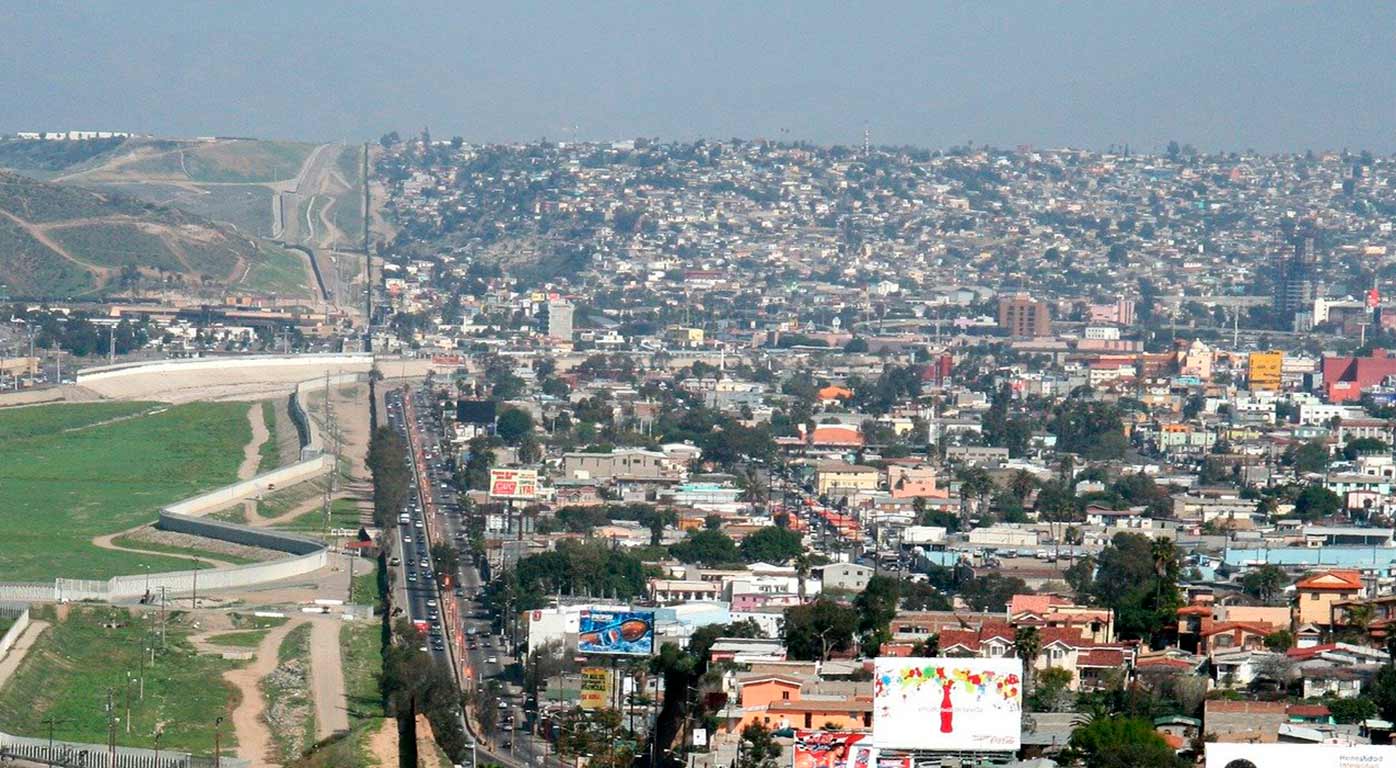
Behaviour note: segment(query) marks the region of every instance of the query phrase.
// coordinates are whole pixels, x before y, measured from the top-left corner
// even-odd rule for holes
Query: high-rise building
[[[1316,285],[1316,257],[1314,251],[1314,238],[1311,232],[1302,231],[1296,234],[1291,251],[1287,253],[1283,252],[1275,259],[1275,281],[1273,299],[1273,307],[1278,318],[1285,328],[1299,330],[1305,315],[1311,318],[1312,306],[1317,294]]]
[[[543,331],[548,337],[571,342],[573,334],[573,317],[575,306],[568,301],[549,301],[543,316]]]
[[[999,298],[998,311],[998,326],[1013,337],[1033,337],[1048,336],[1052,335],[1050,316],[1046,302],[1033,299],[1026,293],[1021,292]]]

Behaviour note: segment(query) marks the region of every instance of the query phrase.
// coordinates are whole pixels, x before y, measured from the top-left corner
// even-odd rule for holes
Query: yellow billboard
[[[604,709],[610,707],[611,693],[611,683],[610,670],[604,667],[586,667],[581,670],[580,707],[587,710]]]

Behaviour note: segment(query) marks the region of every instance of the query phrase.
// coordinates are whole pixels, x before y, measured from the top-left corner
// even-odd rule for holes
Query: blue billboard
[[[654,647],[654,613],[650,611],[582,611],[579,617],[578,652],[587,654],[652,655]]]

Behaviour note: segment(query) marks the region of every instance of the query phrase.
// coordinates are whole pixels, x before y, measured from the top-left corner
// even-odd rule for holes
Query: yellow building
[[[1257,352],[1249,354],[1248,387],[1251,391],[1260,390],[1277,391],[1281,389],[1281,379],[1284,357],[1284,351]]]
[[[1292,607],[1292,616],[1295,626],[1310,624],[1317,626],[1331,626],[1344,623],[1344,616],[1334,608],[1340,603],[1362,597],[1363,588],[1360,572],[1350,570],[1334,570],[1319,573],[1301,580],[1296,584]]]
[[[816,492],[821,495],[828,493],[832,488],[845,491],[864,490],[877,490],[881,474],[876,468],[839,462],[824,462],[817,465],[816,482]]]
[[[669,344],[682,347],[698,347],[704,345],[705,335],[703,328],[675,326],[666,329],[666,340]]]

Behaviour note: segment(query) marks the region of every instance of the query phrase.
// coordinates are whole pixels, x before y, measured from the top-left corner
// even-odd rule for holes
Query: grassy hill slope
[[[0,293],[18,297],[59,298],[159,286],[175,287],[190,293],[218,294],[231,287],[301,296],[309,292],[305,277],[287,269],[273,249],[228,227],[172,207],[161,206],[121,194],[39,181],[31,177],[0,171]],[[277,261],[283,280],[259,280],[256,287],[243,285],[250,273],[266,274],[260,263],[271,257]]]

